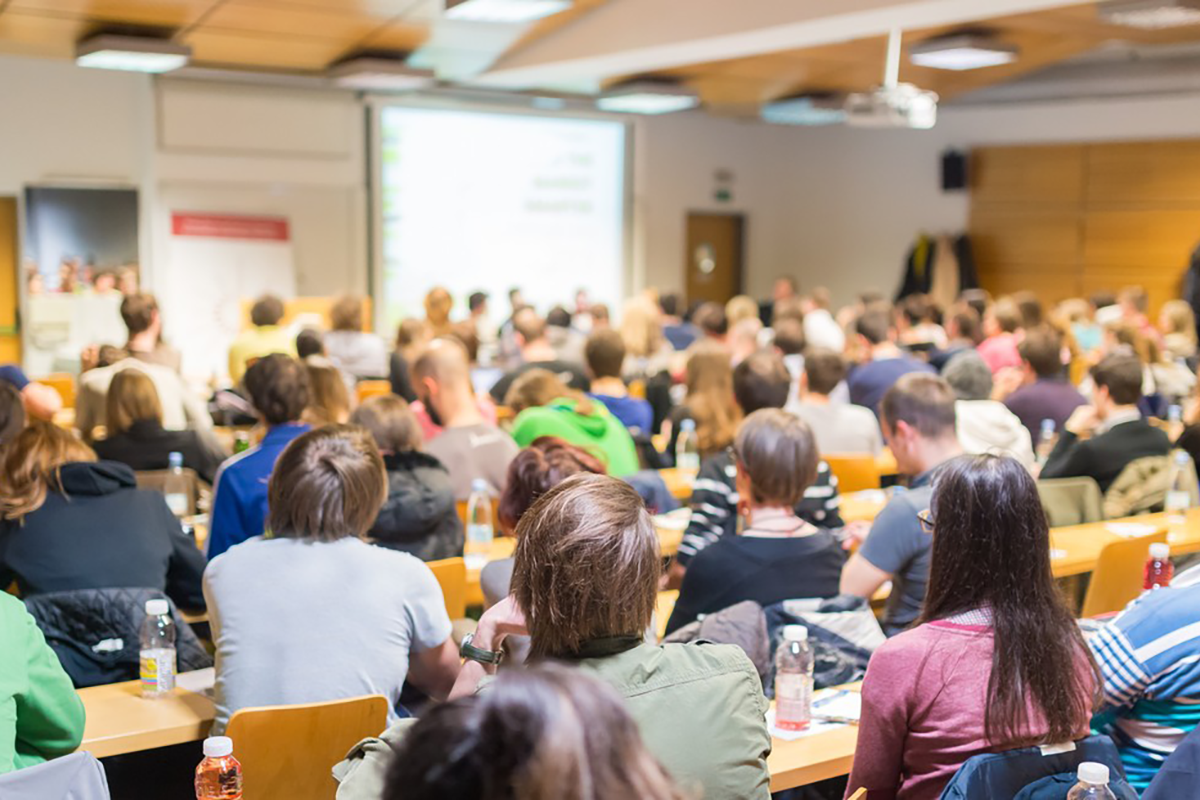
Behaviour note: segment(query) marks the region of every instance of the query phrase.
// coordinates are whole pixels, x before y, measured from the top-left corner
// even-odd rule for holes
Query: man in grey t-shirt
[[[884,618],[884,631],[890,636],[902,631],[918,618],[922,608],[929,574],[931,537],[918,518],[918,514],[929,507],[934,470],[942,463],[963,453],[956,435],[955,394],[942,378],[922,373],[911,373],[900,378],[880,402],[880,420],[884,436],[894,455],[901,473],[913,477],[910,491],[896,494],[877,517],[859,551],[852,556],[843,569],[840,586],[841,593],[871,598],[888,579],[894,582]]]
[[[426,445],[426,451],[441,461],[448,468],[457,501],[469,498],[474,479],[483,479],[487,482],[492,493],[498,496],[505,486],[509,464],[520,449],[511,436],[494,426],[482,423],[461,427],[448,427],[438,436]]]
[[[830,395],[845,378],[847,371],[845,361],[839,353],[830,350],[814,349],[809,352],[798,380],[798,401],[789,405],[785,409],[805,420],[815,435],[821,454],[865,454],[878,455],[882,450],[883,445],[876,417],[872,411],[864,407],[832,401]]]

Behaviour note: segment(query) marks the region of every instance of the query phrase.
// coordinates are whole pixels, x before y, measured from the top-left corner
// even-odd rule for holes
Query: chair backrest
[[[36,379],[37,382],[55,389],[61,397],[64,408],[74,408],[76,403],[76,385],[74,376],[68,373],[53,373]]]
[[[392,391],[390,382],[385,380],[364,380],[356,384],[355,391],[356,404],[360,404],[371,397],[391,395]]]
[[[383,696],[373,695],[311,704],[242,709],[234,714],[227,725],[226,733],[233,741],[235,756],[243,767],[245,797],[257,800],[328,800],[336,795],[337,785],[332,776],[332,767],[341,761],[355,744],[365,738],[379,735],[387,725],[388,701]]]
[[[833,475],[837,478],[839,492],[844,494],[869,489],[879,489],[881,484],[879,469],[876,458],[869,454],[823,454],[823,458],[828,464]]]
[[[1165,543],[1167,539],[1167,529],[1161,529],[1150,535],[1111,542],[1103,548],[1093,571],[1081,611],[1081,617],[1089,617],[1119,611],[1143,592],[1144,567],[1149,554],[1149,546],[1153,543]]]
[[[1119,754],[1108,736],[1091,736],[1045,753],[1038,746],[973,756],[966,761],[947,785],[940,796],[940,800],[980,800],[1021,796],[1034,784],[1041,782],[1051,783],[1056,790],[1043,793],[1028,792],[1031,797],[1063,796],[1075,782],[1075,772],[1082,762],[1093,762],[1108,765],[1110,772],[1110,789],[1118,800],[1137,800],[1137,793],[1128,785]]]
[[[1163,509],[1171,473],[1171,462],[1167,456],[1152,456],[1137,459],[1127,464],[1105,493],[1103,506],[1105,517],[1111,519],[1135,515]]]
[[[1039,480],[1037,484],[1038,492],[1050,526],[1057,527],[1097,522],[1103,519],[1103,496],[1096,481],[1089,477],[1066,478]]]
[[[448,616],[453,620],[463,618],[466,612],[467,586],[467,573],[464,559],[459,557],[427,562],[427,564],[441,587]]]
[[[76,752],[53,760],[0,775],[0,796],[6,800],[85,800],[109,800],[110,794],[103,765],[90,753],[86,752]]]
[[[165,492],[167,478],[170,474],[170,470],[135,471],[138,488],[157,491],[161,493]],[[202,487],[204,483],[195,471],[187,467],[183,467],[183,473],[188,486],[188,503],[187,516],[196,515]]]

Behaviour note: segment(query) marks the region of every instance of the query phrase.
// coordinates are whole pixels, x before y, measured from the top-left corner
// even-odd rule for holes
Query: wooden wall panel
[[[1000,203],[1027,205],[1034,202],[1040,205],[1057,204],[1076,204],[1083,193],[1085,154],[1085,147],[1077,145],[1014,147],[985,148],[974,152],[971,165],[973,203],[984,204]]]
[[[1144,142],[1092,145],[1087,148],[1087,188],[1085,200],[1090,207],[1102,205],[1167,207],[1177,204],[1200,208],[1200,141],[1187,140],[1149,143]]]
[[[1076,209],[1065,207],[1048,207],[1043,210],[1019,209],[1004,207],[985,206],[972,210],[971,223],[972,242],[977,260],[982,264],[999,264],[1022,267],[1056,265],[1074,270],[1078,262],[1081,218]]]

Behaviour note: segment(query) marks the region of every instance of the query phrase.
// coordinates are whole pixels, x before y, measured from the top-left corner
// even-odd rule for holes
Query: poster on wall
[[[165,337],[181,351],[183,372],[186,377],[222,384],[228,377],[227,351],[242,327],[242,301],[270,293],[285,299],[295,295],[295,273],[290,226],[287,217],[174,211],[171,215],[168,263],[160,293]]]
[[[80,351],[89,344],[104,343],[124,345],[126,334],[118,312],[123,294],[138,292],[140,280],[138,191],[127,188],[83,188],[30,186],[25,189],[25,227],[22,251],[23,342],[26,368],[31,374],[78,370]]]

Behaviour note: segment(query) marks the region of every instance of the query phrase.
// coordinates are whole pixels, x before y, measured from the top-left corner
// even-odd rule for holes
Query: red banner
[[[288,241],[290,237],[288,219],[281,217],[272,217],[172,212],[172,233],[176,236],[274,241]]]

